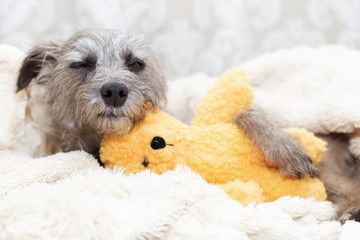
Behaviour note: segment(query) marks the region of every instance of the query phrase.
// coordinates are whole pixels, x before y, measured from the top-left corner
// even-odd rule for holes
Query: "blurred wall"
[[[96,27],[121,29],[138,34],[145,34],[153,48],[165,65],[170,78],[184,76],[201,71],[210,74],[219,74],[230,66],[237,65],[247,59],[275,49],[284,48],[300,45],[317,46],[323,44],[342,44],[354,48],[360,48],[360,0],[354,0],[52,0],[0,0],[0,43],[12,44],[26,50],[32,45],[42,41],[65,39],[77,30]]]

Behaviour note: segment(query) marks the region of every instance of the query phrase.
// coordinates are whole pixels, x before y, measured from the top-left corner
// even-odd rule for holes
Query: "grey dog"
[[[100,137],[103,133],[116,131],[122,134],[129,132],[132,127],[143,118],[148,103],[155,107],[165,100],[165,80],[153,55],[148,47],[144,42],[143,38],[116,31],[98,30],[94,31],[85,30],[78,33],[63,43],[50,43],[37,46],[32,49],[24,61],[18,79],[18,90],[28,87],[35,88],[37,93],[42,93],[43,102],[46,110],[46,118],[52,119],[42,126],[48,137],[48,141],[59,144],[62,151],[82,149],[93,154],[98,150]]]
[[[165,79],[155,57],[142,37],[134,36],[115,30],[84,30],[77,33],[67,41],[60,43],[48,43],[34,47],[26,57],[20,70],[17,84],[18,90],[26,89],[29,99],[27,114],[38,123],[46,137],[47,152],[68,151],[82,149],[96,155],[101,137],[104,133],[115,132],[122,134],[128,133],[136,123],[142,120],[146,112],[153,108],[162,106],[166,101],[166,88]],[[234,122],[245,131],[265,154],[268,164],[279,168],[283,174],[295,177],[314,176],[314,169],[308,155],[293,136],[279,129],[261,112],[257,110],[252,110],[246,113],[235,117]]]

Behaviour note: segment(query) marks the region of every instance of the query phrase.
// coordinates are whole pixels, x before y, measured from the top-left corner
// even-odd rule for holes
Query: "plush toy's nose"
[[[144,157],[143,162],[142,160],[142,165],[146,168],[147,168],[150,162]]]

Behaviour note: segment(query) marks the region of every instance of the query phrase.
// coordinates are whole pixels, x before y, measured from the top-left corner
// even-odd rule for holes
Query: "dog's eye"
[[[136,61],[135,61],[129,64],[128,66],[129,70],[133,72],[137,72],[143,69],[145,65],[142,61],[138,60]]]
[[[69,66],[69,68],[76,69],[82,69],[91,70],[95,68],[96,64],[96,62],[94,61],[88,61],[82,62],[84,61],[81,61],[77,62],[72,62]]]

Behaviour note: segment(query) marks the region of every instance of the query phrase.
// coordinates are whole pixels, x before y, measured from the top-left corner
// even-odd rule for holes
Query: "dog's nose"
[[[104,102],[108,105],[114,107],[118,107],[122,106],[125,102],[128,96],[129,91],[125,84],[119,83],[110,83],[102,86],[100,90],[100,93],[102,97]]]

